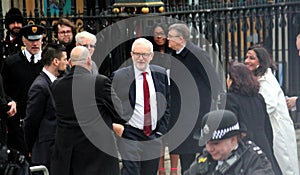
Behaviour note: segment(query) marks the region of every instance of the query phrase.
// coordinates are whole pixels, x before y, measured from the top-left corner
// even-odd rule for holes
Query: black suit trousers
[[[123,133],[122,138],[118,139],[118,146],[122,159],[123,166],[122,171],[122,175],[156,175],[157,173],[160,155],[162,147],[162,143],[161,139],[155,139],[159,136],[153,132],[149,137],[144,134],[143,131],[125,124],[125,128]]]

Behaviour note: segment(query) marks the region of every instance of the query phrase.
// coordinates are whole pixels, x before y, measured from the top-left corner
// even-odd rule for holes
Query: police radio
[[[197,158],[197,174],[199,174],[199,175],[207,173],[209,170],[208,152],[207,151],[203,151],[203,155],[202,155],[198,157]]]

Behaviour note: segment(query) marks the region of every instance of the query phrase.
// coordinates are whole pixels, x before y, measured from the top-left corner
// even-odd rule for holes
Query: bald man
[[[120,101],[115,95],[114,91],[111,91],[111,82],[107,77],[100,75],[91,75],[91,56],[89,50],[83,46],[77,46],[71,51],[70,58],[71,69],[68,74],[54,82],[52,88],[54,100],[56,105],[57,115],[57,128],[56,139],[51,168],[51,174],[56,175],[81,175],[85,174],[94,175],[103,174],[110,175],[119,174],[119,165],[117,155],[117,151],[112,130],[112,122],[119,122],[123,123],[117,112],[120,105]]]

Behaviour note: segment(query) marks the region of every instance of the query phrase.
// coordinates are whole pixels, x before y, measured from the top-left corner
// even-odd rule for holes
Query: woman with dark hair
[[[151,64],[153,64],[158,65],[167,69],[168,70],[170,69],[171,63],[169,52],[170,54],[172,50],[168,47],[168,41],[166,36],[167,32],[167,28],[162,24],[158,24],[152,28],[151,36],[154,36],[150,39],[149,39],[153,44],[153,50],[155,53],[153,60],[152,59]]]
[[[226,102],[226,109],[231,111],[237,115],[240,125],[242,129],[247,131],[247,136],[243,139],[254,141],[263,151],[266,154],[272,165],[272,167],[276,175],[282,174],[273,152],[273,136],[272,129],[269,117],[266,110],[266,105],[263,97],[259,93],[259,86],[257,81],[249,69],[244,65],[240,63],[232,63],[229,67],[227,78],[227,82],[228,90]]]
[[[260,46],[255,46],[257,47],[250,48],[247,53],[244,62],[248,69],[253,72],[257,79],[260,85],[259,92],[264,98],[265,100],[267,112],[268,112],[273,130],[273,147],[274,153],[283,174],[288,174],[299,175],[297,147],[295,131],[294,126],[288,111],[287,105],[285,100],[285,96],[277,80],[272,72],[272,68],[274,68],[273,60],[266,49]]]

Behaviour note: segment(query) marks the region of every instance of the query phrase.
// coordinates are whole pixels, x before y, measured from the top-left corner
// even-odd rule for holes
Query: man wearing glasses
[[[165,68],[149,64],[154,55],[153,50],[153,46],[151,42],[144,38],[140,38],[135,40],[132,46],[131,57],[132,55],[133,65],[120,69],[113,73],[113,80],[112,84],[118,97],[120,98],[123,110],[122,113],[122,118],[127,122],[123,125],[117,124],[113,125],[115,131],[120,138],[118,140],[118,146],[122,159],[123,166],[122,175],[152,175],[157,173],[162,144],[161,139],[156,139],[167,132],[168,122],[170,114],[169,111],[169,90],[168,79]]]
[[[185,86],[179,80],[175,83],[171,81],[171,96],[172,100],[171,111],[171,116],[175,118],[184,118],[185,121],[191,121],[196,118],[196,121],[193,127],[184,123],[177,123],[182,128],[193,128],[192,131],[184,141],[174,150],[172,150],[174,154],[179,154],[181,169],[181,175],[188,169],[190,165],[194,160],[197,153],[201,153],[201,149],[199,149],[198,142],[194,137],[194,134],[200,126],[202,117],[208,112],[209,112],[211,107],[215,107],[214,102],[217,98],[218,91],[219,93],[222,87],[220,79],[217,74],[214,67],[210,61],[210,57],[207,52],[190,41],[190,31],[187,25],[183,23],[175,23],[168,27],[168,37],[169,47],[173,50],[172,55],[173,57],[170,70],[171,78],[175,77],[176,73],[183,71],[172,64],[175,60],[179,62],[187,68],[191,74],[196,84],[198,92],[192,92],[199,95],[199,102],[192,102],[198,106],[200,111],[183,116],[180,110],[183,106],[182,101],[182,95],[191,89],[188,89],[181,88],[179,92],[179,87]],[[175,138],[170,138],[171,140]]]
[[[55,31],[57,35],[58,44],[61,44],[65,46],[67,54],[67,58],[69,59],[71,50],[75,47],[75,41],[74,37],[75,25],[69,20],[65,18],[60,18],[57,25],[55,29]]]
[[[97,39],[95,35],[86,31],[82,31],[82,32],[77,33],[75,37],[76,44],[74,45],[78,46],[82,46],[86,47],[89,51],[91,56],[92,56],[95,50]],[[98,68],[95,62],[92,59],[92,67],[91,72],[93,75],[97,75],[98,73]]]

